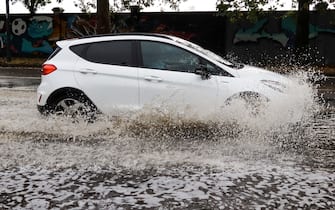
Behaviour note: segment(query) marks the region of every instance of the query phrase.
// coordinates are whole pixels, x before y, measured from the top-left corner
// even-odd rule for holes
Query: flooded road
[[[305,101],[311,105],[298,108],[287,115],[278,106],[259,119],[252,119],[243,115],[232,120],[229,113],[237,114],[231,110],[225,115],[201,119],[158,112],[150,109],[126,118],[111,118],[100,115],[95,123],[76,122],[60,117],[43,117],[36,111],[35,96],[36,86],[0,88],[0,209],[235,209],[335,209],[335,107],[318,106],[308,95]],[[291,121],[300,110],[301,114],[298,122]]]

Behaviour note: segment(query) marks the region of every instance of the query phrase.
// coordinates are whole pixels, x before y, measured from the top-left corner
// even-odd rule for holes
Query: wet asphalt
[[[0,87],[5,87],[12,88],[10,87],[31,86],[37,86],[40,82],[40,77],[41,73],[40,72],[40,68],[22,67],[0,67]]]

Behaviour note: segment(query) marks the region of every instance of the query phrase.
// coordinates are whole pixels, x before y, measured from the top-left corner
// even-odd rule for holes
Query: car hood
[[[280,81],[284,81],[288,79],[284,76],[278,73],[267,70],[253,66],[245,65],[242,69],[236,70],[239,77],[244,78],[252,78],[262,80],[269,80]]]

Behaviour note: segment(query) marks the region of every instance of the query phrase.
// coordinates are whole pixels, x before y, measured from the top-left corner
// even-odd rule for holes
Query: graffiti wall
[[[29,57],[39,55],[37,56],[47,57],[53,50],[56,41],[63,39],[82,36],[90,34],[94,34],[94,32],[85,34],[81,33],[75,27],[81,23],[78,15],[58,16],[52,15],[40,15],[32,16],[22,15],[12,16],[10,24],[10,51],[12,56],[27,56]],[[5,25],[5,18],[0,16],[0,55],[3,56],[5,52],[7,36]],[[90,24],[90,20],[85,20],[85,24],[80,28],[84,31],[89,29],[87,24]],[[94,24],[90,27],[94,29]]]
[[[296,20],[295,16],[288,16],[284,13],[269,13],[254,23],[242,22],[235,24],[229,23],[225,26],[231,30],[226,31],[229,38],[226,41],[226,52],[236,55],[246,62],[257,62],[261,61],[266,64],[268,63],[281,62],[286,59],[288,61],[294,58],[294,52],[296,37]],[[319,14],[315,12],[311,12],[310,16],[309,33],[308,35],[310,47],[300,55],[300,58],[315,62],[315,64],[335,66],[335,54],[330,50],[335,48],[335,11]]]
[[[44,54],[50,54],[53,50],[53,49],[48,40],[48,37],[52,34],[53,30],[53,22],[51,17],[47,16],[35,16],[27,19],[18,17],[14,19],[11,23],[11,30],[10,39],[11,41],[10,50],[14,55],[27,54],[31,54],[37,52]],[[7,44],[6,41],[7,40],[5,31],[4,26],[5,25],[3,20],[0,20],[0,43],[1,49],[4,49]]]
[[[122,13],[122,14],[112,14],[112,33],[127,32],[147,32],[172,34],[197,43],[222,55],[228,55],[236,57],[245,62],[256,62],[268,59],[270,63],[275,58],[282,56],[290,56],[290,50],[294,48],[296,23],[295,18],[278,12],[265,15],[254,23],[243,21],[232,23],[225,18],[214,13],[206,12],[199,13],[142,13],[135,15]],[[52,51],[55,46],[56,41],[63,39],[92,35],[96,34],[96,18],[94,14],[90,15],[78,14],[62,14],[58,15],[50,14],[32,16],[26,15],[17,15],[11,16],[10,26],[10,51],[13,56],[42,56],[47,57]],[[331,11],[323,14],[311,13],[310,28],[309,35],[312,54],[317,55],[316,60],[327,65],[335,65],[335,55],[332,51],[335,47],[335,11]],[[6,40],[5,15],[0,16],[0,55],[5,56]]]

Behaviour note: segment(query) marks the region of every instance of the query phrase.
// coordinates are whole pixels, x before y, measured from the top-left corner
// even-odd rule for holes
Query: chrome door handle
[[[79,72],[85,74],[89,74],[87,73],[93,74],[97,74],[97,71],[93,69],[87,69],[89,68],[85,69],[80,69]]]
[[[144,80],[151,82],[154,81],[158,82],[162,82],[162,79],[160,77],[154,76],[146,76],[145,75]]]

